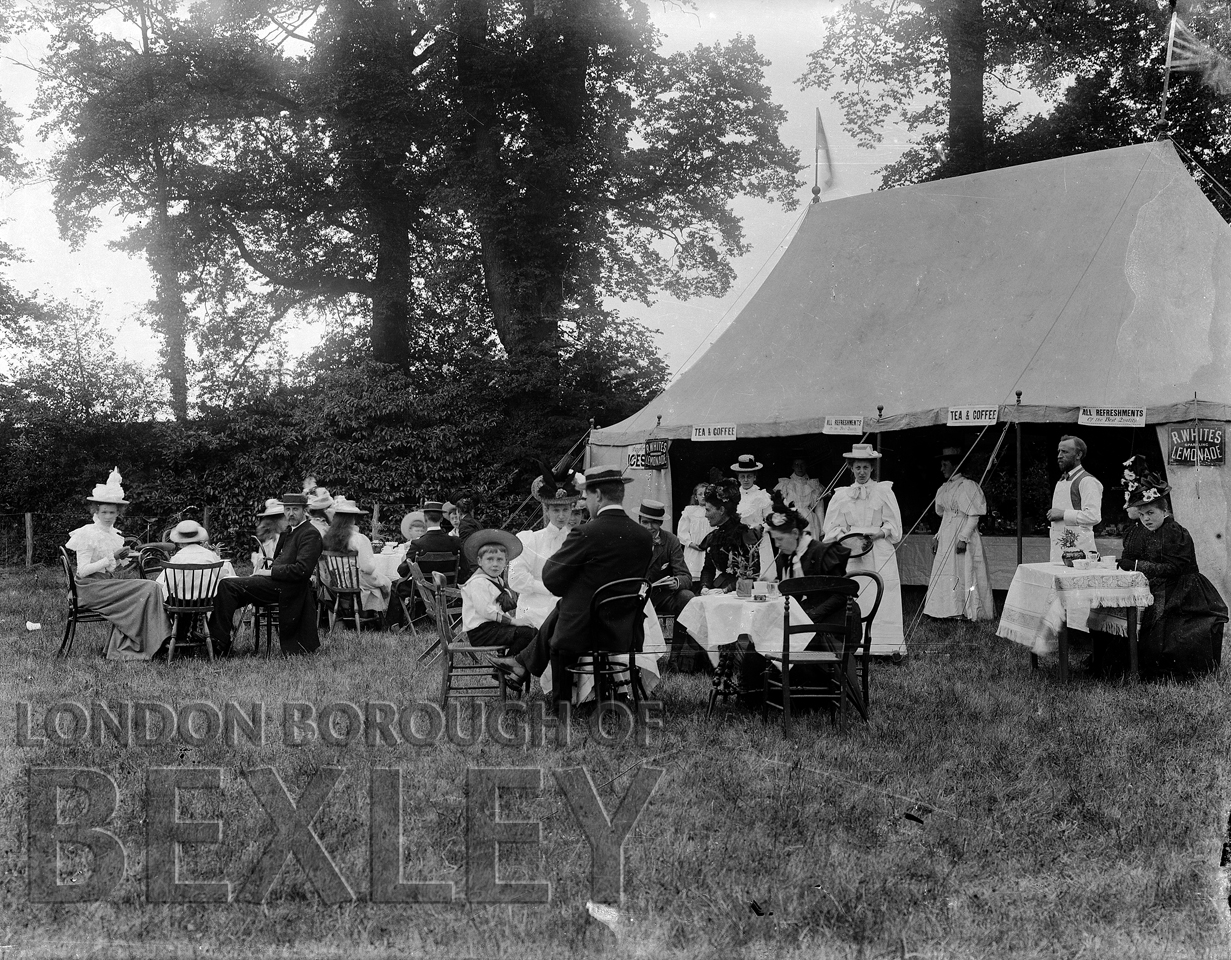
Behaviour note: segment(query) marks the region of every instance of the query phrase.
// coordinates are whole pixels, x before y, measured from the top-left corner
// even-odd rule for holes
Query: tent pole
[[[878,426],[876,438],[876,453],[881,454],[881,437],[880,424],[884,408],[882,404],[877,406],[878,413],[877,422]],[[878,456],[875,461],[875,478],[879,483],[881,475],[881,460]]]
[[[1017,565],[1021,565],[1023,561],[1023,514],[1022,491],[1022,458],[1021,417],[1020,412],[1022,391],[1017,389],[1016,394],[1017,415],[1015,427],[1016,443],[1016,528]]]

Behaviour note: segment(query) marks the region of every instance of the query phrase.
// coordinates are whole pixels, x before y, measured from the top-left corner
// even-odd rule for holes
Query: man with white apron
[[[1074,436],[1063,436],[1058,446],[1057,461],[1062,473],[1054,491],[1052,506],[1047,515],[1051,522],[1050,537],[1050,563],[1063,564],[1062,554],[1067,549],[1073,548],[1085,551],[1088,557],[1096,548],[1093,527],[1101,521],[1102,484],[1082,467],[1081,463],[1086,453],[1086,443]],[[1065,544],[1066,536],[1070,532],[1072,543]]]

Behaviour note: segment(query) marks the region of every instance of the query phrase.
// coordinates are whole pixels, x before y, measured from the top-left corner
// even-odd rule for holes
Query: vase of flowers
[[[1061,541],[1062,553],[1062,560],[1065,566],[1072,567],[1074,560],[1081,559],[1085,559],[1085,552],[1076,546],[1077,540],[1076,532],[1070,529],[1066,529],[1062,535]]]
[[[750,597],[752,593],[752,586],[759,572],[759,545],[756,541],[751,544],[746,544],[741,548],[732,548],[728,556],[728,562],[727,573],[735,577],[736,592],[737,596],[744,598]]]

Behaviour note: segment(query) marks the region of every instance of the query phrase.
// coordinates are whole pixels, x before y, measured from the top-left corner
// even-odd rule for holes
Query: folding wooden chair
[[[350,603],[356,632],[360,632],[361,594],[357,561],[357,553],[353,551],[323,551],[322,560],[325,570],[324,586],[328,593],[331,603],[329,610],[329,632],[331,633],[338,618],[344,601]]]
[[[604,584],[594,592],[590,605],[591,647],[587,657],[567,669],[576,676],[594,675],[596,702],[615,700],[621,688],[628,687],[634,704],[647,698],[635,657],[644,644],[644,610],[650,587],[643,578],[626,578]],[[612,658],[626,655],[628,664]]]
[[[69,654],[75,635],[77,624],[94,623],[109,623],[105,617],[83,605],[79,601],[75,576],[75,563],[66,547],[60,546],[58,552],[67,582],[67,590],[68,608],[66,617],[65,632],[57,656],[65,657]],[[102,650],[105,651],[108,634],[104,638]]]
[[[209,659],[214,661],[214,652],[210,633],[205,629],[200,640],[192,640],[192,628],[211,612],[218,585],[223,561],[207,564],[167,564],[164,569],[168,593],[164,601],[164,609],[171,619],[172,629],[167,658],[169,664],[173,660],[177,646],[205,646]],[[186,639],[180,643],[176,638],[182,633]]]
[[[433,575],[432,608],[444,664],[441,688],[441,706],[445,706],[450,695],[458,697],[487,697],[498,693],[502,700],[507,699],[506,683],[495,677],[491,657],[505,655],[508,647],[473,646],[466,640],[465,633],[457,631],[448,609],[447,583],[444,574],[436,571]]]
[[[857,582],[846,577],[817,576],[788,579],[779,585],[784,601],[782,652],[765,654],[766,658],[780,667],[778,678],[767,668],[764,677],[763,719],[767,719],[770,707],[782,710],[785,736],[790,737],[792,732],[792,702],[802,700],[832,704],[841,727],[845,729],[847,701],[853,702],[866,721],[867,714],[853,660],[862,638],[860,610],[856,599],[860,588]],[[840,615],[829,621],[791,625],[789,598],[805,595],[812,601],[827,595],[845,598]],[[838,651],[820,650],[791,651],[790,639],[801,634],[824,635],[837,639]],[[821,675],[811,682],[793,682],[790,675],[791,666],[810,665]],[[771,697],[771,691],[778,691],[781,701],[775,704]]]

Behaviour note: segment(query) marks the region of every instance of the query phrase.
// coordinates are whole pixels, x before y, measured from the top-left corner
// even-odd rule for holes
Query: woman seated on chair
[[[759,549],[759,538],[736,518],[741,495],[739,485],[733,480],[724,480],[707,486],[705,494],[706,518],[714,528],[699,545],[706,555],[701,574],[701,594],[731,592],[735,589],[737,579],[755,579],[760,570]]]
[[[333,500],[332,509],[333,518],[324,537],[324,550],[338,552],[352,551],[356,553],[362,609],[370,611],[383,612],[389,604],[391,581],[377,570],[371,540],[356,528],[358,517],[367,515],[368,511],[361,509],[352,501],[342,496]]]
[[[822,542],[813,538],[808,529],[809,520],[776,498],[766,522],[776,550],[775,559],[776,576],[779,581],[816,576],[845,577],[851,552],[848,548],[836,542]],[[846,604],[843,596],[811,597],[804,595],[796,598],[805,613],[815,622],[830,622]]]
[[[153,580],[133,579],[135,552],[124,546],[123,537],[114,527],[122,506],[127,506],[119,472],[115,467],[105,484],[97,484],[88,500],[94,515],[94,523],[72,530],[66,546],[76,554],[77,566],[75,579],[79,604],[102,616],[113,625],[106,650],[106,658],[121,660],[149,660],[161,648],[170,631],[160,588]]]
[[[254,574],[266,569],[272,565],[278,539],[286,527],[284,511],[278,498],[266,499],[264,512],[258,515],[255,537],[261,544],[259,551],[254,551],[251,556]]]
[[[464,548],[469,563],[477,568],[462,587],[462,625],[469,643],[474,646],[508,647],[507,655],[512,656],[524,650],[535,638],[537,631],[528,618],[516,616],[518,595],[509,588],[506,577],[508,562],[522,552],[522,543],[516,536],[503,530],[487,529],[478,531],[467,539]]]

